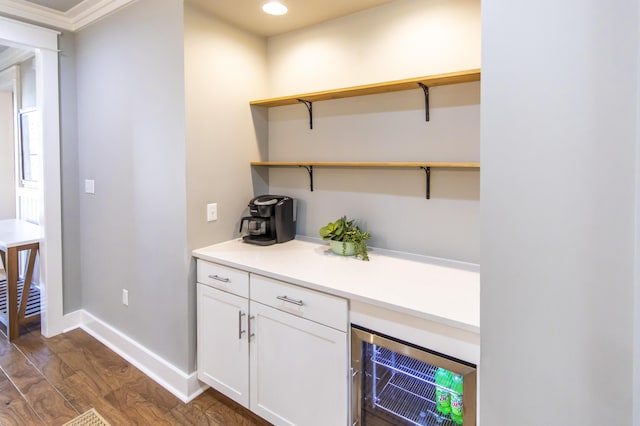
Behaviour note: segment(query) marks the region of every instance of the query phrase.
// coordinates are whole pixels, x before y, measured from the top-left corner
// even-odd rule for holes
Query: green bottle
[[[451,395],[450,408],[451,418],[456,424],[461,425],[463,422],[463,380],[462,376],[458,375],[454,375],[451,382]]]
[[[435,374],[436,392],[435,390],[436,398],[436,405],[437,409],[442,415],[447,416],[451,412],[450,399],[450,394],[448,390],[450,385],[451,377],[451,372],[443,368],[438,368]]]

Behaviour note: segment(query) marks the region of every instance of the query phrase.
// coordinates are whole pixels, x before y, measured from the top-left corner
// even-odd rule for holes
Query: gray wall
[[[314,191],[310,192],[307,171],[296,168],[271,169],[269,174],[270,192],[292,196],[298,200],[298,215],[297,233],[317,238],[319,228],[343,215],[356,218],[363,227],[372,233],[371,246],[479,263],[479,172],[475,170],[431,169],[431,200],[426,200],[425,172],[419,169],[338,169],[314,168]],[[314,130],[309,130],[307,110],[301,105],[270,109],[269,114],[269,159],[277,161],[479,161],[479,103],[480,83],[471,83],[431,89],[431,122],[425,122],[423,90],[411,91],[318,103],[314,107]]]
[[[240,219],[253,193],[250,161],[266,154],[266,112],[253,112],[249,105],[250,100],[264,96],[266,92],[266,40],[238,29],[187,5],[185,9],[185,66],[187,161],[187,199],[189,244],[191,248],[197,248],[236,237]],[[218,221],[206,222],[206,204],[218,203]]]
[[[254,96],[264,94],[266,82],[266,41],[235,28],[190,6],[185,6],[185,33],[184,50],[186,114],[187,214],[188,244],[190,250],[230,239],[236,235],[240,217],[253,193],[251,174],[249,162],[257,156],[266,137],[265,116],[257,116],[253,122],[249,101]],[[189,348],[195,361],[195,306],[195,261],[191,260],[188,286]],[[218,203],[218,221],[206,222],[206,207],[208,203]]]
[[[82,305],[86,310],[183,370],[188,371],[193,363],[189,348],[188,302],[186,285],[190,255],[187,249],[186,218],[183,10],[182,0],[141,0],[76,33],[78,118],[79,172],[81,188],[85,179],[95,179],[95,195],[80,193],[80,222]],[[121,303],[122,289],[129,290],[129,307]]]
[[[80,241],[80,208],[79,204],[80,192],[78,152],[78,138],[76,76],[75,47],[75,34],[64,30],[59,37],[59,47],[61,51],[59,57],[60,99],[60,136],[62,219],[63,303],[63,312],[66,314],[82,308],[82,288],[80,276],[81,259],[82,255]]]
[[[634,222],[638,91],[638,2],[567,1],[535,1],[485,0],[482,6],[482,45],[481,180],[481,266],[481,359],[480,372],[481,420],[483,425],[632,425],[632,421],[634,254]]]

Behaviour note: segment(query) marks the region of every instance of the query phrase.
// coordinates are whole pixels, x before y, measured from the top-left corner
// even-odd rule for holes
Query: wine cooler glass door
[[[357,326],[352,326],[352,369],[353,373],[352,394],[352,425],[368,425],[372,426],[393,425],[475,426],[476,370],[474,365],[386,336],[375,333]]]

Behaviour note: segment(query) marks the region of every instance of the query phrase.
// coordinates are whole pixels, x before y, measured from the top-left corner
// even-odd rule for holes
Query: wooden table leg
[[[18,277],[18,251],[16,247],[9,247],[7,250],[7,262],[5,266],[7,274],[7,326],[9,341],[15,339],[18,335],[17,307],[18,303],[17,287]]]
[[[27,260],[26,271],[24,280],[20,306],[18,309],[18,315],[17,313],[18,322],[24,322],[25,318],[27,305],[29,300],[31,289],[33,274],[36,257],[38,250],[38,245],[37,244],[33,245],[30,245],[30,248],[26,249],[27,253]]]

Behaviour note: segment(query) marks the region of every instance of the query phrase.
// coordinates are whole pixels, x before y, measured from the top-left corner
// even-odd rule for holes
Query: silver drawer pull
[[[277,296],[277,299],[282,300],[282,301],[294,304],[298,306],[303,306],[304,304],[302,300],[297,300],[289,298],[285,295],[286,296]]]
[[[255,319],[255,316],[251,315],[253,316],[249,316],[248,327],[249,325],[249,338],[256,336],[254,332],[251,332],[251,321]]]
[[[239,311],[238,324],[238,338],[241,339],[242,339],[242,333],[243,335],[246,331],[247,330],[242,330],[242,317],[246,315],[246,314],[241,311]]]
[[[225,277],[221,277],[217,275],[210,275],[212,274],[208,275],[208,278],[223,282],[227,283],[230,282],[230,279]]]

